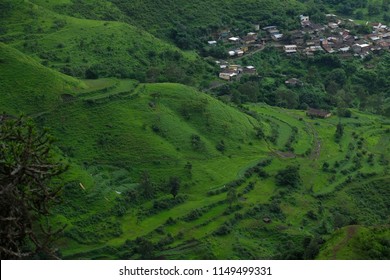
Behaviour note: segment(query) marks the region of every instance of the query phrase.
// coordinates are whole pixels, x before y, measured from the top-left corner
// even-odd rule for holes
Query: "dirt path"
[[[289,159],[296,158],[296,155],[294,153],[290,152],[274,151],[273,152],[274,154],[283,159]]]
[[[313,124],[305,122],[308,128],[311,132],[313,136],[314,142],[312,148],[311,154],[310,155],[310,159],[314,162],[318,160],[320,156],[321,152],[321,142],[319,138],[317,130],[314,128]]]
[[[221,87],[228,84],[221,82],[213,82],[213,83],[209,88],[202,90],[205,92],[209,92],[213,90],[214,89]]]
[[[346,237],[338,244],[333,248],[333,253],[332,257],[333,259],[337,259],[337,255],[340,250],[345,246],[346,246],[349,241],[356,235],[358,228],[359,227],[355,225],[353,226],[348,227]]]
[[[319,159],[321,152],[322,147],[321,143],[322,144],[317,131],[312,123],[307,122],[303,120],[304,123],[309,132],[313,135],[313,142],[312,149],[311,153],[309,157],[310,160],[313,161],[312,165],[315,165],[315,162]],[[301,116],[295,114],[287,111],[288,110],[283,109],[279,112],[283,112],[299,120]]]

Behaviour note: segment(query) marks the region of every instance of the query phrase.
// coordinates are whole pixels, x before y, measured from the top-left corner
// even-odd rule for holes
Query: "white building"
[[[223,71],[219,74],[219,78],[223,79],[224,80],[230,81],[234,79],[236,76],[237,78],[238,73],[236,71],[229,69],[227,69]]]
[[[239,49],[240,50],[235,50],[236,55],[239,56],[243,56],[244,55],[244,51]]]
[[[348,46],[344,47],[343,47],[338,50],[343,53],[349,52],[351,48]]]
[[[306,22],[310,20],[309,16],[301,15],[300,16],[300,21],[302,22]]]
[[[276,33],[278,34],[273,34],[272,33],[271,38],[276,41],[280,40],[283,36],[283,34]]]
[[[297,45],[285,45],[284,48],[285,53],[289,54],[296,53],[297,51]]]
[[[231,37],[228,39],[231,43],[232,42],[236,43],[240,41],[240,38],[238,37]]]

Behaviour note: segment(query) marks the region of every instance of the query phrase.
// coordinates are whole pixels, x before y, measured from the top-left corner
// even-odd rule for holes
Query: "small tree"
[[[21,118],[16,120],[7,120],[0,116],[0,259],[12,259],[31,258],[38,254],[46,258],[57,258],[54,250],[51,246],[57,235],[63,228],[54,230],[49,221],[49,209],[58,196],[61,187],[54,187],[51,183],[51,179],[64,171],[64,167],[53,160],[52,147],[53,140],[46,131],[40,132],[36,129],[32,121]]]
[[[314,236],[316,237],[306,238],[304,241],[304,259],[308,260],[312,260],[313,259],[317,256],[319,252],[320,246],[323,242],[322,238],[319,236]]]
[[[143,196],[146,198],[153,198],[154,196],[154,185],[152,181],[151,180],[149,173],[146,171],[144,171],[141,178],[140,182],[140,186],[142,191]]]
[[[294,187],[294,188],[298,186],[301,180],[299,172],[299,166],[287,166],[285,169],[277,171],[276,180],[277,185],[282,186]]]
[[[256,137],[259,139],[263,139],[265,136],[265,134],[262,128],[261,127],[257,127],[256,130]]]
[[[154,244],[150,241],[142,237],[138,237],[136,240],[136,245],[137,243],[136,249],[136,251],[139,255],[140,253],[140,259],[147,260],[155,259],[154,258]]]
[[[205,146],[204,142],[201,139],[199,135],[194,134],[192,135],[191,136],[191,144],[193,148],[193,149],[197,151],[204,150]]]
[[[192,175],[192,166],[191,162],[187,162],[184,168],[185,168],[186,171],[187,169],[188,175],[190,178]]]
[[[180,179],[177,177],[171,177],[169,181],[170,191],[170,193],[173,197],[175,199],[179,191],[180,187]]]
[[[328,171],[330,166],[328,162],[324,162],[322,168],[323,171]]]
[[[335,136],[335,140],[336,142],[340,142],[340,141],[342,137],[344,132],[344,128],[342,124],[340,123],[338,123],[336,129]]]
[[[217,143],[216,148],[217,150],[223,153],[224,152],[226,148],[225,144],[223,140],[221,140],[221,141]]]
[[[237,203],[237,192],[235,188],[231,187],[230,187],[227,193],[227,202],[229,203],[229,207],[231,207],[236,201]]]

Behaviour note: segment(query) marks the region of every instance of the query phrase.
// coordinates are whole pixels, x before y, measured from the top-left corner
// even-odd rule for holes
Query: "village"
[[[318,53],[326,53],[338,55],[344,58],[353,57],[364,58],[371,54],[376,54],[390,49],[390,27],[379,23],[366,23],[367,29],[372,32],[368,34],[358,35],[350,30],[358,26],[352,19],[343,19],[333,14],[326,14],[327,24],[318,24],[311,21],[309,16],[303,15],[299,16],[300,25],[299,29],[290,31],[284,34],[279,30],[277,26],[267,26],[260,29],[259,25],[253,25],[254,31],[249,33],[241,38],[238,36],[234,36],[230,30],[224,30],[218,33],[218,38],[207,42],[210,47],[215,46],[220,43],[225,44],[230,47],[227,54],[230,59],[234,59],[253,54],[264,49],[267,46],[272,46],[277,48],[289,56],[299,54],[311,57]],[[254,66],[250,65],[243,66],[235,64],[231,64],[227,61],[219,60],[215,62],[220,67],[219,78],[228,81],[239,79],[241,75],[245,74],[250,75],[257,75],[257,70]],[[286,84],[294,86],[301,82],[296,79],[286,80]],[[263,36],[259,36],[262,32]]]

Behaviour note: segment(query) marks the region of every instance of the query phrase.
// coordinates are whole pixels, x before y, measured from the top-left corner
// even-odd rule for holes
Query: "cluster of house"
[[[326,25],[317,24],[312,22],[308,16],[300,15],[301,29],[292,31],[291,34],[291,44],[285,45],[283,47],[285,54],[293,54],[299,52],[305,53],[306,55],[311,56],[317,52],[338,53],[347,56],[353,55],[357,56],[364,57],[371,52],[377,52],[383,50],[389,50],[390,46],[390,28],[380,23],[368,23],[366,24],[372,26],[372,33],[364,36],[353,36],[349,30],[340,26],[345,25],[345,20],[340,19],[333,14],[327,14],[328,22]],[[347,20],[349,24],[353,24],[353,20]]]
[[[244,74],[251,75],[256,75],[257,71],[255,67],[253,66],[252,66],[230,65],[228,62],[224,61],[216,61],[220,68],[219,78],[220,78],[227,81],[231,81],[240,77],[240,75]]]
[[[277,26],[268,26],[263,28],[263,30],[267,32],[271,38],[272,40],[277,41],[281,40],[283,38],[283,34],[278,30]]]
[[[258,33],[260,29],[259,25],[255,25],[255,32],[250,32],[245,36],[241,38],[237,36],[227,38],[227,42],[228,42],[238,47],[228,51],[230,57],[238,56],[239,57],[245,54],[246,52],[262,48],[265,44],[268,39],[267,37],[263,38],[258,38]],[[268,27],[261,28],[268,33],[270,38],[275,41],[279,41],[283,38],[283,34],[277,29],[277,26],[266,26]],[[209,44],[216,44],[218,41],[209,41]]]
[[[258,37],[259,25],[254,25],[255,32],[246,33],[248,34],[242,37],[236,36],[232,36],[231,30],[224,30],[216,34],[212,34],[212,36],[219,39],[208,41],[208,44],[211,46],[215,45],[220,41],[224,42],[231,46],[228,52],[229,57],[241,57],[246,53],[253,50],[261,48],[263,45],[263,41]]]
[[[318,52],[335,53],[346,57],[354,55],[359,56],[363,58],[372,52],[375,53],[384,50],[390,50],[390,27],[379,23],[365,23],[372,27],[372,33],[361,36],[355,36],[344,26],[355,26],[353,20],[349,19],[342,19],[333,14],[327,14],[327,24],[318,24],[311,21],[309,16],[303,15],[300,16],[300,29],[289,32],[288,36],[280,32],[276,26],[267,26],[261,29],[266,31],[268,35],[262,38],[258,36],[260,29],[260,25],[254,25],[254,31],[249,33],[241,38],[238,36],[232,36],[231,30],[224,30],[218,33],[211,35],[216,39],[207,42],[210,46],[215,45],[220,41],[227,43],[231,48],[228,52],[229,57],[240,57],[249,52],[262,49],[269,40],[274,41],[273,46],[282,47],[285,53],[290,55],[299,52],[311,56]],[[256,69],[252,66],[229,65],[229,63],[217,61],[220,68],[219,78],[230,81],[236,78],[241,74],[257,74]],[[300,81],[288,80],[286,84],[292,86],[300,85]],[[282,40],[285,42],[289,40],[289,44],[276,43]]]

